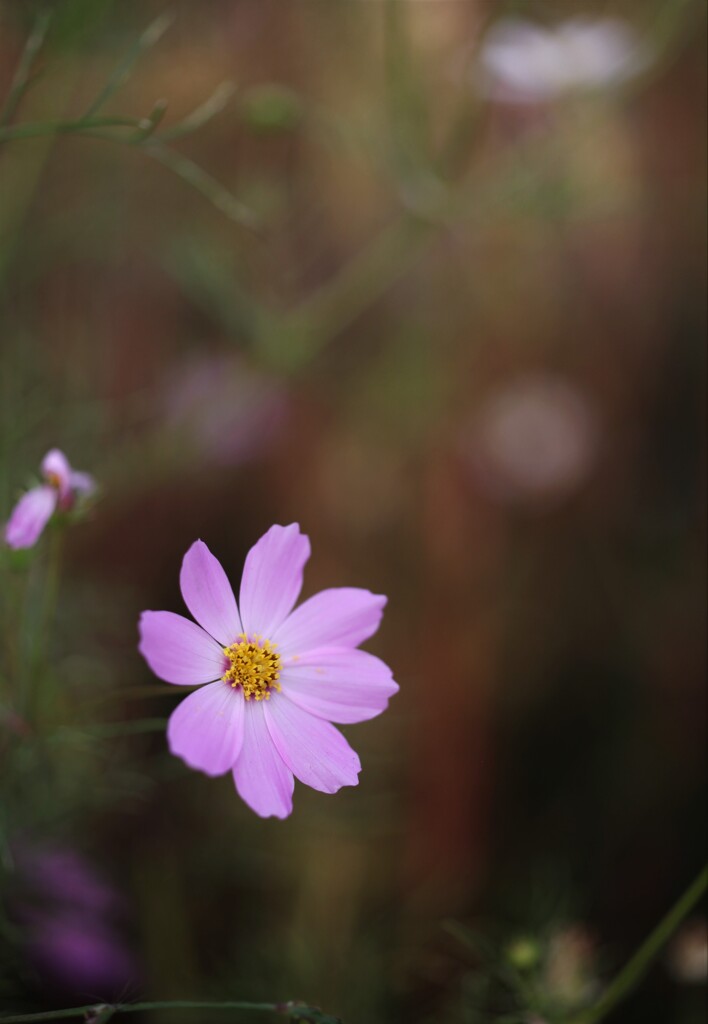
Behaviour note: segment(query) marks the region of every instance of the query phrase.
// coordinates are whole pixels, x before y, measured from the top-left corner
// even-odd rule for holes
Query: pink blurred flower
[[[478,80],[481,89],[497,101],[516,103],[537,103],[552,100],[572,91],[589,90],[616,85],[640,73],[651,63],[648,51],[639,41],[630,25],[620,19],[576,17],[549,28],[523,19],[510,18],[497,21],[486,34],[480,51]]]
[[[387,598],[356,588],[329,589],[316,594],[292,611],[302,586],[304,566],[310,554],[310,543],[297,524],[272,527],[248,553],[241,582],[239,607],[222,566],[202,541],[196,541],[185,554],[179,579],[184,601],[198,624],[169,611],[143,611],[140,622],[140,650],[153,672],[165,681],[178,685],[206,684],[182,701],[170,717],[167,733],[170,750],[189,765],[214,777],[232,771],[238,795],[260,816],[285,818],[291,813],[294,778],[326,794],[358,783],[359,758],[331,722],[354,724],[380,714],[398,688],[388,667],[376,657],[355,648],[377,630]]]
[[[5,527],[5,540],[8,546],[14,549],[29,548],[35,544],[54,511],[66,511],[72,508],[78,495],[89,495],[96,487],[92,477],[85,473],[73,470],[63,452],[53,448],[45,456],[41,464],[41,471],[45,482],[25,493],[16,505]]]
[[[222,465],[236,464],[263,452],[277,436],[287,420],[289,409],[288,395],[284,386],[274,378],[250,368],[243,360],[226,356],[204,356],[186,360],[168,375],[162,390],[163,422],[177,435],[182,451],[192,452],[199,459]]]
[[[590,473],[597,455],[599,432],[595,409],[579,389],[562,377],[547,372],[523,376],[501,388],[489,398],[464,432],[461,441],[464,456],[468,459],[479,482],[495,497],[504,501],[543,502],[564,497],[580,486]]]

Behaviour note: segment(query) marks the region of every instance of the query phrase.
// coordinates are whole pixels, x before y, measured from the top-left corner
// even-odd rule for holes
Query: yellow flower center
[[[281,687],[278,681],[280,673],[280,657],[275,649],[276,645],[255,635],[250,639],[244,634],[240,634],[238,641],[223,650],[231,665],[222,677],[223,681],[235,688],[240,686],[246,701],[252,697],[257,701],[270,699],[271,690],[280,691]]]

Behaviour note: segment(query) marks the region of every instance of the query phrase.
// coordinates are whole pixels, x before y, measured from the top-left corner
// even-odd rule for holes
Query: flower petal
[[[220,678],[226,670],[227,662],[222,650],[213,638],[199,626],[180,615],[167,611],[143,611],[139,624],[141,640],[138,648],[154,673],[163,680],[178,685],[196,685],[213,681]]]
[[[261,817],[273,816],[284,819],[291,813],[294,784],[293,774],[286,766],[273,743],[264,718],[264,702],[244,701],[244,737],[242,749],[233,771],[236,788],[242,799]]]
[[[310,554],[310,545],[308,537],[300,533],[299,524],[292,524],[286,527],[275,525],[251,548],[246,559],[241,583],[239,603],[244,631],[250,636],[257,634],[269,639],[290,612],[301,590],[304,566]]]
[[[241,622],[234,594],[225,572],[220,563],[201,540],[197,540],[189,549],[184,557],[180,574],[180,586],[183,598],[189,610],[199,624],[224,647],[234,643],[242,630]]]
[[[56,507],[58,494],[55,489],[46,485],[42,485],[31,490],[24,494],[15,507],[5,528],[5,539],[8,546],[14,549],[27,548],[31,547],[35,544]]]
[[[171,752],[182,759],[190,766],[212,776],[223,774],[233,767],[240,753],[244,734],[244,700],[242,694],[220,680],[203,687],[187,696],[174,710],[168,722],[167,737]]]
[[[279,645],[286,656],[326,647],[355,647],[371,636],[378,628],[387,598],[359,588],[335,588],[322,591],[300,605],[276,631],[272,638]]]
[[[76,493],[81,494],[88,495],[92,493],[96,490],[96,483],[93,476],[84,472],[71,470],[69,479],[71,490]]]
[[[356,785],[361,768],[358,756],[335,727],[301,709],[280,692],[265,704],[264,713],[270,735],[276,748],[286,765],[300,781],[321,792],[334,793],[345,785]]]
[[[353,723],[371,719],[386,709],[389,698],[400,689],[393,679],[391,671],[384,662],[365,651],[348,649],[332,649],[312,652],[283,664],[280,680],[284,694],[302,709],[319,718],[340,723]]]
[[[62,498],[67,496],[70,490],[71,467],[67,458],[63,452],[58,449],[51,449],[44,457],[41,464],[41,471],[45,478],[51,483],[56,485]]]

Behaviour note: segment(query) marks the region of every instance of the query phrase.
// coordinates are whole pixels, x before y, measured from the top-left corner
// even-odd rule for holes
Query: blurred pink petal
[[[12,849],[20,874],[30,887],[33,898],[70,905],[74,908],[100,914],[107,914],[115,910],[119,904],[118,895],[114,888],[105,881],[91,863],[73,849],[56,846],[43,846],[21,843]]]
[[[288,416],[289,406],[288,392],[281,381],[272,376],[255,370],[239,357],[209,355],[185,359],[167,374],[163,388],[162,403],[165,415],[159,418],[176,437],[182,454],[191,454],[202,463],[209,462],[221,465],[236,465],[260,456],[279,434]]]
[[[337,723],[355,723],[374,718],[387,707],[389,698],[399,690],[388,667],[379,659],[364,651],[353,649],[331,649],[311,652],[287,663],[282,670],[281,681],[288,698],[302,709],[320,718]]]
[[[70,492],[72,471],[68,460],[64,453],[58,449],[51,449],[44,457],[41,464],[41,470],[44,477],[51,483],[58,488],[61,497],[64,498]]]
[[[240,607],[244,631],[249,635],[272,636],[292,609],[302,587],[304,566],[310,555],[310,545],[308,537],[300,533],[298,523],[284,527],[275,525],[250,549],[245,562],[240,591]]]
[[[264,713],[269,732],[276,749],[287,766],[300,781],[317,790],[328,793],[335,793],[344,785],[357,785],[361,765],[358,757],[338,730],[332,725],[302,710],[281,694],[278,700],[269,701],[265,704]]]
[[[198,540],[190,547],[184,558],[180,574],[180,587],[185,603],[199,625],[223,646],[234,643],[242,630],[241,620],[232,588],[221,565],[202,541]]]
[[[96,482],[93,476],[84,472],[72,470],[70,474],[69,479],[71,490],[77,493],[88,495],[92,493],[96,490]]]
[[[582,393],[572,381],[551,373],[529,373],[500,387],[483,405],[474,421],[461,437],[463,452],[470,460],[471,468],[484,488],[501,500],[546,501],[571,493],[590,475],[597,457],[600,433],[596,411],[588,396]]]
[[[224,774],[232,767],[238,757],[243,739],[244,702],[240,694],[219,680],[203,687],[187,696],[172,713],[168,723],[167,736],[171,752],[182,759],[192,767],[213,776]]]
[[[273,816],[284,819],[291,813],[294,777],[275,748],[265,721],[263,702],[249,701],[245,703],[243,747],[233,770],[234,779],[237,791],[243,800],[261,817]]]
[[[355,647],[375,633],[380,623],[387,598],[359,588],[334,588],[322,591],[300,605],[274,633],[274,639],[286,656],[324,647]]]
[[[221,677],[225,670],[225,658],[222,650],[215,640],[199,626],[180,615],[166,611],[146,611],[141,614],[139,629],[141,638],[139,649],[154,673],[163,680],[178,685],[194,685],[211,682]]]
[[[5,528],[5,539],[8,546],[14,549],[30,548],[35,544],[56,507],[58,499],[58,492],[49,485],[42,485],[27,492],[17,503]]]
[[[73,471],[64,453],[57,449],[51,449],[44,457],[41,464],[41,471],[46,483],[27,492],[16,505],[5,529],[5,538],[7,545],[15,549],[31,547],[36,543],[50,517],[56,510],[65,511],[72,507],[77,494],[90,493],[95,487],[93,479],[87,474]]]

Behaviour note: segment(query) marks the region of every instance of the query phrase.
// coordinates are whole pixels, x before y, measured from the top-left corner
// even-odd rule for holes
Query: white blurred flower
[[[571,91],[590,90],[617,85],[643,71],[650,63],[649,51],[629,24],[616,18],[591,19],[586,17],[576,17],[549,28],[521,19],[504,19],[495,23],[485,36],[480,52],[477,81],[481,90],[495,100],[514,103],[537,103],[551,100]]]
[[[708,923],[704,918],[688,922],[675,937],[667,952],[668,965],[672,975],[677,981],[687,984],[705,984],[708,980]]]
[[[576,489],[589,475],[597,454],[599,432],[596,415],[590,402],[577,388],[563,378],[549,373],[538,373],[524,376],[506,385],[491,396],[465,430],[461,440],[463,454],[470,462],[479,482],[494,496],[503,500],[540,501],[564,496]]]
[[[597,991],[596,962],[596,943],[594,937],[582,923],[567,925],[555,933],[550,939],[543,980],[545,987],[556,1003],[570,1007],[577,1007],[589,1001]]]

